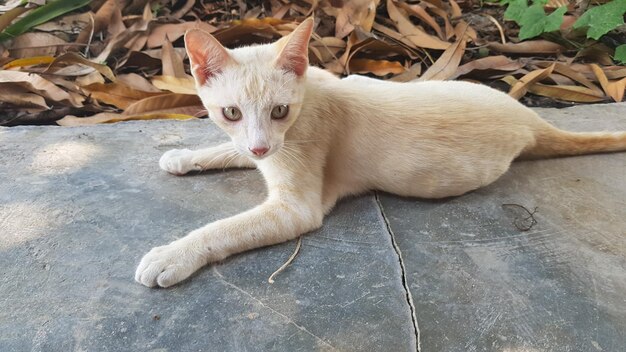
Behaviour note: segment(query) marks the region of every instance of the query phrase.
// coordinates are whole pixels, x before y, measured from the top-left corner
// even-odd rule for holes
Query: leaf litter
[[[604,37],[619,39],[612,47],[584,36],[577,27],[588,27],[592,36],[604,33],[608,27],[597,28],[591,18],[606,13],[606,8],[585,12],[579,2],[572,4],[558,0],[509,5],[512,15],[505,13],[505,1],[492,3],[473,0],[297,0],[231,1],[155,0],[52,0],[24,1],[10,0],[0,8],[0,125],[39,124],[80,125],[142,119],[186,119],[207,116],[196,94],[182,37],[187,29],[198,28],[211,33],[227,47],[271,42],[288,34],[307,16],[315,16],[315,33],[310,44],[310,62],[340,75],[361,74],[400,82],[457,79],[483,83],[505,91],[529,105],[555,106],[623,100],[626,87],[626,67],[620,66],[626,41],[611,32]],[[515,6],[532,10],[523,17],[515,12]],[[623,0],[611,6],[622,8]],[[523,23],[519,27],[511,16]],[[539,36],[535,34],[552,30]]]

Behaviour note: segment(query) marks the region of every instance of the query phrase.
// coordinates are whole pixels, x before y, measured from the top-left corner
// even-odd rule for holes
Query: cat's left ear
[[[313,26],[314,22],[312,17],[309,17],[298,26],[289,36],[285,38],[286,42],[282,40],[277,43],[279,46],[284,45],[281,50],[276,62],[278,67],[293,72],[298,76],[303,76],[308,66],[308,46],[310,38],[312,34]]]
[[[227,49],[222,46],[217,39],[207,32],[197,29],[192,29],[187,31],[184,38],[186,50],[190,60],[192,74],[199,85],[203,85],[212,77],[223,69],[227,65],[234,62]]]

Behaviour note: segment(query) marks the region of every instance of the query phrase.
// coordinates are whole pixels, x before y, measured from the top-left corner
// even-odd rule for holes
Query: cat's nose
[[[258,156],[261,156],[265,154],[269,151],[269,148],[265,147],[257,147],[248,149],[254,154]]]

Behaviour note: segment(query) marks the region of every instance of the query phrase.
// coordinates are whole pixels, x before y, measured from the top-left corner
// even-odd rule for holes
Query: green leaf
[[[503,17],[507,20],[513,20],[519,24],[525,11],[528,9],[528,5],[527,0],[505,0],[508,5]]]
[[[623,44],[615,48],[615,50],[614,59],[622,64],[626,64],[626,44]]]
[[[73,10],[89,4],[90,0],[57,0],[49,2],[45,5],[33,10],[13,24],[7,27],[4,31],[0,33],[0,43],[17,36],[27,31],[33,27],[46,22],[50,20]]]
[[[591,8],[587,11],[574,23],[573,27],[576,28],[588,27],[587,37],[597,40],[603,35],[616,28],[624,23],[623,17],[626,12],[626,0],[614,0],[603,5]]]
[[[559,29],[563,21],[563,16],[568,9],[565,7],[560,7],[551,14],[546,16],[543,6],[540,2],[536,2],[524,12],[520,21],[519,20],[520,28],[519,38],[523,40],[535,37],[543,33],[555,31]]]

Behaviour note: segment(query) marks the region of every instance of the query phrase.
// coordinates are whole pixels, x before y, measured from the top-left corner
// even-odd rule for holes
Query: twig
[[[279,273],[283,271],[295,258],[299,252],[301,246],[302,238],[303,237],[299,237],[297,243],[295,250],[285,263],[274,272],[272,273],[268,279],[268,283],[273,284],[274,282],[274,277]]]
[[[95,21],[93,16],[90,12],[89,15],[89,16],[91,23],[91,30],[88,42],[87,43],[85,49],[84,55],[87,59],[89,57],[89,53],[90,45],[91,45],[95,29]]]
[[[530,230],[533,226],[537,224],[537,222],[534,216],[538,209],[536,206],[532,212],[525,207],[519,204],[511,203],[506,204],[502,204],[502,207],[517,207],[522,209],[529,215],[521,220],[518,216],[514,219],[513,224],[517,229],[524,232]],[[523,222],[530,220],[530,224],[525,226],[519,224],[520,220]]]
[[[506,39],[503,28],[502,27],[498,21],[492,16],[488,14],[484,15],[493,23],[495,24],[498,29],[499,30],[502,43],[502,44],[506,44]]]

